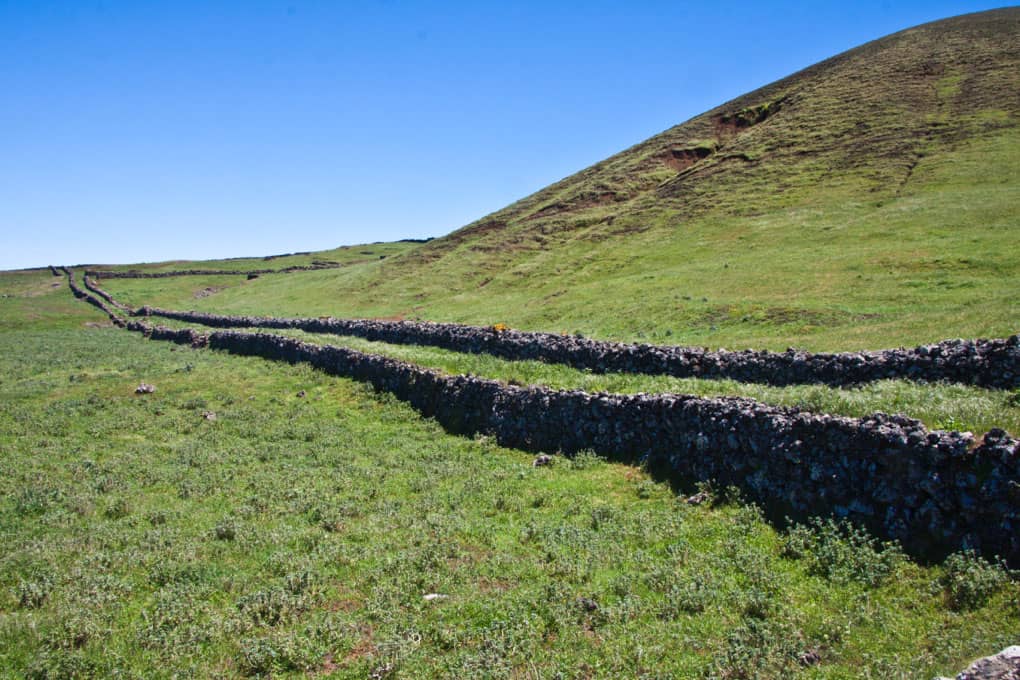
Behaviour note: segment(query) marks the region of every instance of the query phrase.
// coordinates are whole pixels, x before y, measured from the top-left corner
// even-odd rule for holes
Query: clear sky
[[[460,2],[252,0],[241,2],[0,0],[0,269],[50,264],[106,263],[271,254],[366,242],[442,235],[724,101],[866,41],[927,21],[995,7],[997,3],[938,0],[826,2]]]

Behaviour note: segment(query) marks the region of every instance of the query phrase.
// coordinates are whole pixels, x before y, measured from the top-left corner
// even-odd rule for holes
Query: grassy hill
[[[420,318],[485,324],[500,321],[519,328],[578,331],[599,337],[724,346],[834,350],[918,343],[951,336],[1002,335],[1017,331],[1020,259],[1015,256],[1020,219],[1020,9],[1012,8],[954,18],[910,29],[851,50],[711,110],[448,235],[395,256],[353,268],[232,285],[197,302],[190,299],[202,282],[174,291],[113,281],[109,288],[131,300],[225,311]]]

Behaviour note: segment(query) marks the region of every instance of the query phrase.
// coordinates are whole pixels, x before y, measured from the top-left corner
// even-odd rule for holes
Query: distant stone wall
[[[429,345],[460,352],[485,353],[512,360],[534,360],[567,365],[596,372],[623,372],[672,375],[677,377],[726,378],[744,382],[783,385],[819,383],[835,386],[847,386],[891,378],[901,378],[930,382],[944,381],[1007,389],[1020,386],[1020,336],[990,340],[947,340],[914,348],[842,353],[814,353],[790,350],[784,353],[764,351],[710,351],[702,348],[624,344],[570,336],[439,323],[401,322],[323,318],[285,318],[230,316],[142,307],[135,314],[164,317],[219,328],[292,328],[309,332],[348,335],[397,344]]]
[[[189,329],[165,329],[134,321],[128,327],[158,339],[290,362],[307,362],[329,373],[354,378],[395,395],[454,433],[492,435],[503,445],[527,450],[572,453],[586,449],[621,460],[642,460],[683,480],[713,480],[722,485],[735,485],[774,516],[837,515],[866,526],[878,536],[899,540],[913,555],[938,556],[967,547],[1020,564],[1020,442],[994,428],[977,445],[971,433],[928,431],[917,419],[879,414],[859,419],[815,414],[795,409],[770,406],[745,398],[704,398],[681,395],[616,395],[517,387],[475,377],[449,376],[380,356],[268,334],[222,331],[205,334]]]
[[[115,325],[122,327],[126,327],[126,323],[120,314],[109,307],[105,302],[83,290],[77,285],[74,279],[73,271],[66,267],[60,267],[67,279],[68,285],[73,294],[77,299],[81,299],[103,311]]]
[[[272,274],[335,269],[346,266],[340,263],[319,263],[308,265],[297,265],[283,268],[271,269],[236,270],[194,269],[159,272],[146,272],[134,270],[117,271],[107,270],[86,270],[84,275],[97,279],[150,279],[169,278],[183,276],[217,276],[224,275],[255,276],[265,274]]]
[[[88,274],[84,275],[83,280],[85,288],[100,296],[109,304],[115,307],[122,312],[129,313],[133,311],[130,307],[119,302],[115,298],[100,287],[96,283]]]

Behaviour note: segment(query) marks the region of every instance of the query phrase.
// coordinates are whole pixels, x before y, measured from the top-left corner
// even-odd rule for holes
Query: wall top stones
[[[733,351],[673,346],[617,343],[570,336],[441,323],[336,319],[332,318],[283,318],[221,315],[141,307],[136,314],[181,320],[216,327],[294,328],[310,332],[349,335],[398,344],[430,345],[461,352],[490,354],[513,360],[537,360],[600,372],[628,372],[717,379],[725,378],[745,382],[781,385],[820,383],[835,386],[847,386],[893,378],[932,382],[944,381],[1007,389],[1020,386],[1020,336],[1014,335],[1006,339],[948,340],[912,348],[840,353],[814,353],[790,349],[782,353],[754,350]]]

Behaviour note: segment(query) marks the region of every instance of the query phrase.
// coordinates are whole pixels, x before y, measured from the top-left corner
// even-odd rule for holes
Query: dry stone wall
[[[87,274],[83,278],[85,288],[100,296],[108,303],[122,312],[129,313],[133,311],[130,307],[119,302],[111,295],[104,290]]]
[[[129,327],[153,338],[290,362],[307,362],[327,372],[367,382],[404,400],[454,433],[492,435],[503,445],[527,450],[572,453],[587,449],[618,459],[644,462],[682,480],[709,480],[738,487],[773,516],[836,515],[867,526],[879,536],[898,540],[913,554],[936,557],[967,547],[1020,565],[1020,441],[999,430],[991,430],[978,443],[970,433],[928,431],[918,420],[879,413],[859,420],[770,406],[744,398],[704,398],[682,395],[617,395],[518,387],[467,376],[449,376],[384,357],[267,334],[224,331],[203,334],[191,329],[152,328],[135,320]]]
[[[766,405],[746,398],[704,398],[686,395],[617,395],[518,387],[468,376],[450,376],[381,356],[264,333],[225,331],[204,333],[191,329],[168,329],[133,320],[125,327],[155,339],[290,362],[307,362],[328,373],[356,379],[393,394],[454,433],[492,435],[503,445],[534,451],[573,453],[587,449],[617,459],[642,462],[684,481],[707,480],[738,487],[774,517],[841,516],[868,527],[878,536],[898,540],[912,554],[935,557],[966,547],[1020,566],[1020,441],[995,428],[976,441],[971,433],[928,431],[919,420],[878,413],[860,420]],[[103,302],[78,288],[69,274],[71,290],[115,317]]]
[[[784,385],[818,383],[842,387],[890,378],[902,378],[929,382],[946,381],[1003,389],[1020,386],[1020,336],[1014,335],[1006,339],[950,340],[914,348],[842,353],[813,353],[792,350],[782,353],[763,351],[710,351],[702,348],[615,343],[570,336],[439,323],[401,322],[323,318],[286,318],[230,316],[142,307],[136,313],[224,328],[293,328],[309,332],[350,335],[397,344],[429,345],[460,352],[485,353],[512,360],[536,360],[600,372],[624,372],[673,375],[677,377],[726,378],[744,382]]]
[[[70,290],[75,297],[93,305],[105,313],[114,324],[120,327],[125,327],[126,323],[122,316],[107,305],[104,301],[97,298],[82,289],[75,283],[73,271],[66,267],[62,267],[61,269],[66,277]]]
[[[328,269],[336,269],[345,266],[340,263],[320,263],[318,264],[290,266],[286,268],[242,270],[193,269],[158,272],[146,272],[135,270],[116,271],[112,270],[86,270],[84,275],[97,279],[150,279],[169,278],[181,276],[206,276],[235,275],[254,276],[265,274],[287,273]]]

